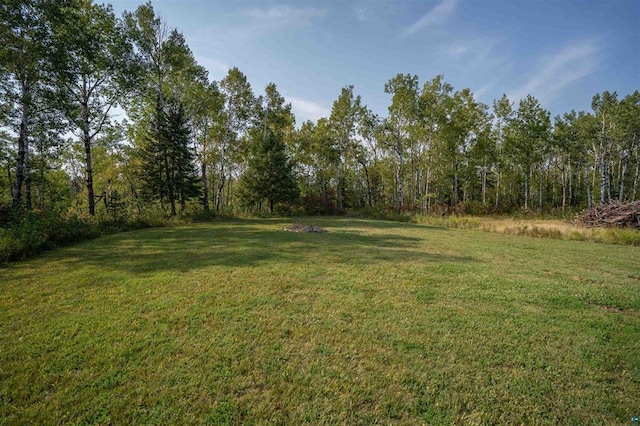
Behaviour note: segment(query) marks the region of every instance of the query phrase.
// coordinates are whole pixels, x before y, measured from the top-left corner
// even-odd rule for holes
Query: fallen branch
[[[588,226],[599,227],[628,227],[640,229],[640,201],[625,203],[614,201],[606,204],[599,204],[584,212],[579,219],[582,223]]]

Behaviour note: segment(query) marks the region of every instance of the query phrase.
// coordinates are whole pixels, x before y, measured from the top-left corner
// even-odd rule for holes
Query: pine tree
[[[150,129],[144,145],[141,151],[141,167],[140,174],[145,187],[145,195],[150,199],[159,199],[163,205],[165,201],[170,204],[171,214],[176,215],[176,201],[180,201],[182,208],[184,208],[186,201],[200,195],[199,182],[194,163],[194,154],[189,145],[191,137],[190,132],[182,104],[170,100],[165,102],[165,108],[161,107],[158,101],[155,116],[150,125]]]
[[[299,196],[299,191],[291,163],[285,152],[285,143],[273,132],[268,131],[253,144],[253,148],[249,160],[248,169],[243,176],[241,182],[241,196],[245,205],[254,205],[266,200],[269,204],[270,213],[273,213],[275,205],[279,203],[294,202]]]

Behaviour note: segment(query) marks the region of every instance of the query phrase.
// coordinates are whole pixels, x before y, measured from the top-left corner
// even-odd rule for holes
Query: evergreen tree
[[[141,166],[140,175],[145,187],[145,195],[150,199],[159,199],[163,204],[168,201],[171,211],[171,215],[176,215],[176,202],[179,200],[183,209],[187,200],[201,195],[194,163],[194,154],[189,145],[191,137],[187,121],[182,104],[171,101],[166,101],[164,110],[158,100],[155,117],[150,125],[150,129],[144,145],[141,151]]]
[[[270,211],[273,214],[274,206],[279,203],[294,202],[299,196],[299,190],[293,172],[292,164],[286,154],[284,141],[273,132],[267,131],[264,137],[260,137],[252,146],[252,150],[248,164],[248,168],[241,180],[241,197],[245,205],[255,205],[267,199]]]

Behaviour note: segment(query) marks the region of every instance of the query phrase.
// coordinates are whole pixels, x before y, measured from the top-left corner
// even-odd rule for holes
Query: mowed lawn
[[[283,233],[284,220],[239,220],[128,232],[75,245],[0,269],[0,424],[72,423],[93,424],[300,424],[304,423],[389,424],[511,423],[516,424],[629,424],[633,414],[640,414],[640,247],[542,239],[370,220],[319,218],[304,221],[328,229],[324,234]]]

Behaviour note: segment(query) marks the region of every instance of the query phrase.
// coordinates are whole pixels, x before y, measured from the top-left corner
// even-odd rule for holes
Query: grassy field
[[[326,218],[306,221],[327,228],[328,234],[283,233],[283,220],[242,220],[128,232],[90,241],[0,269],[0,423],[163,424],[300,424],[304,423],[395,424],[630,424],[632,415],[640,412],[640,247],[523,237],[432,226],[366,220]]]

